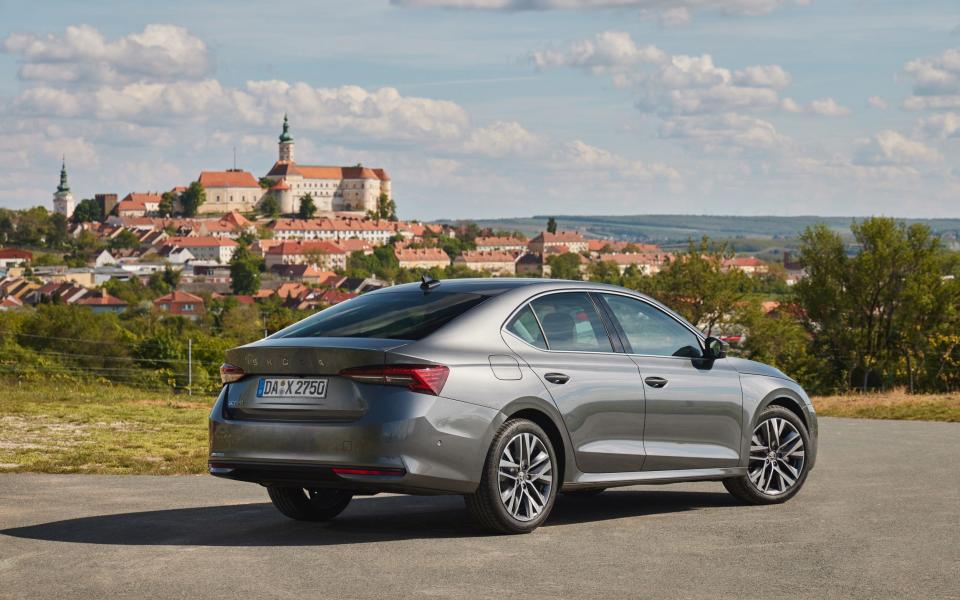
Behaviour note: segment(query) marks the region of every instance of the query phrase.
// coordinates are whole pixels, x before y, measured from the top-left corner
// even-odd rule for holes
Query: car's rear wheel
[[[809,435],[802,421],[791,410],[778,406],[770,406],[762,411],[752,434],[747,474],[741,477],[723,480],[724,485],[729,492],[741,501],[752,504],[772,504],[784,502],[799,492],[807,477],[806,449],[810,447]]]
[[[276,487],[270,486],[268,490],[269,497],[274,505],[281,513],[290,518],[305,521],[324,521],[332,519],[342,512],[351,501],[353,495],[350,491],[335,489],[309,489],[293,487]]]
[[[515,419],[506,422],[495,436],[489,449],[479,487],[475,493],[465,496],[467,508],[475,522],[483,528],[494,532],[511,534],[531,532],[546,520],[554,504],[559,483],[556,454],[548,436],[537,424],[525,419]]]

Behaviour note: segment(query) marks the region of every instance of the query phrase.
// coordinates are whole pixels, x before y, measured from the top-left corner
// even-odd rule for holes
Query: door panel
[[[623,353],[615,353],[607,329],[592,299],[583,292],[566,292],[541,296],[522,309],[507,326],[506,342],[535,372],[551,395],[563,418],[574,447],[577,465],[584,472],[621,472],[641,470],[644,462],[643,434],[644,426],[644,391],[636,364]]]
[[[667,357],[631,356],[644,379],[659,377],[667,381],[661,388],[645,384],[646,400],[646,417],[644,441],[647,457],[643,470],[664,470],[724,467],[733,467],[739,465],[740,451],[742,396],[738,373],[723,360],[689,359]]]
[[[506,334],[508,345],[525,361],[544,383],[562,416],[573,444],[578,468],[584,472],[617,472],[638,471],[643,468],[644,394],[637,367],[626,355],[567,352],[552,352],[537,350]],[[565,384],[552,383],[545,378],[548,373],[560,373],[569,377]]]
[[[699,338],[683,324],[653,305],[632,297],[615,294],[600,294],[601,301],[615,325],[627,351],[636,364],[644,381],[646,404],[644,444],[647,456],[643,470],[671,470],[735,466],[739,465],[742,393],[738,373],[724,360],[710,360],[703,358]]]

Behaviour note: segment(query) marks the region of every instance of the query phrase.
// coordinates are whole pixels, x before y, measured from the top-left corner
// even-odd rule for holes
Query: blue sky
[[[47,204],[57,182],[59,154],[66,153],[75,194],[163,190],[193,180],[201,170],[230,167],[235,145],[240,166],[262,176],[273,162],[282,114],[289,111],[300,163],[377,165],[390,171],[402,216],[419,218],[520,216],[549,213],[662,213],[959,216],[960,207],[960,5],[955,2],[732,0],[357,0],[349,2],[286,2],[279,6],[250,2],[0,2],[0,182],[0,206]]]

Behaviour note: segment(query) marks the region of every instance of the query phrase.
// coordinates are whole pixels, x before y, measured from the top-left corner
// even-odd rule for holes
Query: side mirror
[[[720,359],[725,358],[729,344],[715,337],[707,337],[704,343],[706,350],[705,354],[706,354],[705,358],[712,359]]]

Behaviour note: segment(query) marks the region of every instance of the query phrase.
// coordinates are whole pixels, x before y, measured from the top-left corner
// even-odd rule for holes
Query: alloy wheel
[[[749,479],[759,492],[772,496],[783,494],[797,483],[803,471],[805,459],[803,438],[795,426],[784,418],[773,417],[760,422],[753,432],[751,443],[748,471]]]
[[[550,497],[552,484],[553,464],[544,442],[536,434],[524,432],[516,435],[506,444],[500,458],[498,472],[500,499],[509,514],[517,520],[528,521],[535,519],[542,513]]]

